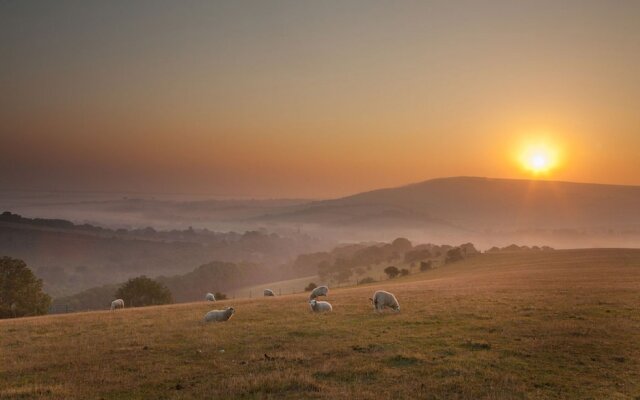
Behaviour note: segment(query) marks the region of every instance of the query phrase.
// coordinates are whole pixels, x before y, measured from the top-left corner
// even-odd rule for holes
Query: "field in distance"
[[[484,254],[446,267],[394,280],[350,288],[330,290],[327,300],[333,304],[333,314],[310,314],[305,294],[221,301],[214,305],[203,302],[177,305],[39,317],[0,321],[0,399],[74,399],[329,398],[374,399],[390,398],[461,399],[496,398],[551,398],[640,399],[640,250],[618,249],[586,249],[540,252]],[[401,304],[401,313],[374,314],[367,298],[380,287],[395,293]],[[201,319],[207,310],[233,305],[237,314],[226,323],[204,324]]]

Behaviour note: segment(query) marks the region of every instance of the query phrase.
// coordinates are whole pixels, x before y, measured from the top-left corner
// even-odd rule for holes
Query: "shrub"
[[[391,279],[395,278],[401,272],[394,266],[390,266],[384,269],[384,273]]]
[[[228,298],[229,297],[225,294],[221,292],[215,292],[214,296],[216,300],[224,300]]]
[[[313,282],[311,282],[303,289],[307,292],[309,292],[315,289],[318,286]]]
[[[366,277],[362,279],[357,283],[360,284],[364,284],[373,283],[377,281],[371,277]]]
[[[406,276],[410,274],[408,273],[410,273],[408,269],[402,268],[404,269],[401,269],[399,274],[401,275],[399,276]]]
[[[428,261],[421,261],[420,264],[420,271],[424,272],[425,271],[432,269],[432,261],[430,260]]]

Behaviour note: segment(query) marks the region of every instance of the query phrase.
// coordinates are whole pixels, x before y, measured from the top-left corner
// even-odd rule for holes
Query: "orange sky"
[[[558,165],[544,179],[640,185],[640,3],[587,1],[545,2],[472,1],[460,2],[195,2],[188,7],[141,1],[129,4],[67,3],[40,5],[12,2],[0,3],[0,140],[0,184],[4,189],[129,191],[154,193],[208,193],[214,195],[272,197],[329,197],[438,177],[464,175],[519,178],[532,176],[515,160],[524,143],[542,139],[563,150]]]

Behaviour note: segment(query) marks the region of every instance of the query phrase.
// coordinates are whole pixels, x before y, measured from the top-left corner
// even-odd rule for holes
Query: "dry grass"
[[[217,306],[233,305],[238,312],[229,322],[206,325],[199,321],[212,306],[205,302],[111,312],[95,312],[0,321],[0,399],[75,399],[330,398],[521,399],[555,398],[632,399],[640,396],[640,250],[571,250],[546,253],[486,255],[441,269],[388,282],[331,291],[328,300],[335,306],[333,314],[315,315],[308,312],[305,294],[220,302]],[[398,295],[403,312],[375,315],[367,301],[373,290],[382,286]]]
[[[263,290],[267,288],[272,289],[276,295],[285,295],[295,293],[303,293],[306,286],[311,282],[317,283],[321,282],[320,278],[316,275],[306,277],[266,283],[244,287],[228,292],[229,297],[234,297],[238,298],[245,297],[263,297]]]

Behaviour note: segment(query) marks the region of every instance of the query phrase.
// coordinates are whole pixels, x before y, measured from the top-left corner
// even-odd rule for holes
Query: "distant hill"
[[[318,201],[295,207],[284,212],[263,216],[264,220],[273,221],[315,224],[328,227],[352,228],[359,227],[428,229],[434,233],[458,234],[464,236],[460,241],[470,240],[475,242],[474,234],[551,234],[564,237],[586,235],[593,239],[594,235],[615,236],[612,240],[625,240],[627,235],[640,235],[640,186],[624,186],[547,181],[498,179],[470,177],[436,179],[395,188],[381,189],[332,200]],[[589,245],[608,244],[592,240]]]
[[[26,218],[9,212],[0,213],[0,254],[23,259],[44,282],[45,290],[54,297],[72,294],[91,287],[107,285],[122,282],[129,278],[143,274],[151,276],[183,274],[193,270],[197,266],[213,261],[248,262],[264,265],[278,265],[294,258],[298,254],[323,248],[321,243],[305,235],[287,236],[273,234],[264,230],[248,231],[244,233],[228,232],[224,233],[198,229],[159,231],[149,227],[141,229],[109,229],[87,224],[80,225],[61,219]]]

